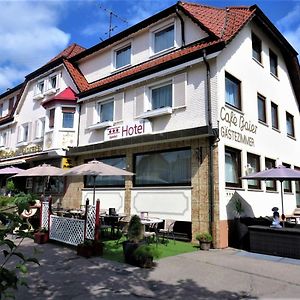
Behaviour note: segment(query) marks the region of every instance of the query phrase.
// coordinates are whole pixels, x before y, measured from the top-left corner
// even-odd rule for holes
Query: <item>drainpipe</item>
[[[216,135],[212,128],[212,124],[211,101],[211,81],[210,66],[207,60],[205,48],[203,51],[203,58],[206,68],[206,88],[207,110],[207,115],[209,130],[209,143],[208,164],[209,162],[208,169],[209,174],[208,179],[208,184],[209,190],[208,188],[209,208],[209,230],[211,234],[213,234],[214,212],[214,167],[213,169],[214,161],[213,152],[214,144],[216,140]]]
[[[181,33],[182,47],[185,46],[185,33],[184,22],[182,17],[179,13],[178,7],[176,7],[176,14],[180,20],[181,24]]]

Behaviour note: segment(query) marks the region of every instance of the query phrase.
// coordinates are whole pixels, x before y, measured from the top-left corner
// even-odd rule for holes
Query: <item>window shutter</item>
[[[115,111],[114,112],[114,121],[121,121],[123,118],[123,105],[124,93],[120,93],[116,95],[115,94],[114,101],[114,107]]]
[[[86,105],[86,128],[87,128],[92,125],[96,123],[95,119],[94,121],[94,116],[95,102],[91,101],[93,102],[88,102]]]
[[[136,89],[135,102],[135,115],[137,116],[141,115],[144,111],[144,86]]]
[[[175,76],[173,80],[174,86],[174,95],[173,108],[182,107],[186,105],[186,73],[182,73]]]
[[[32,126],[33,128],[32,123],[33,122],[28,122],[28,139],[27,140],[28,142],[31,141],[32,133],[32,128],[33,130]]]
[[[75,113],[76,109],[75,107],[62,107],[62,113]]]

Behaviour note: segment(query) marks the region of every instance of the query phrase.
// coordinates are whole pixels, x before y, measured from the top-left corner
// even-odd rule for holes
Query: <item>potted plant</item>
[[[211,245],[212,239],[212,235],[208,232],[203,232],[196,235],[196,240],[198,240],[200,245],[200,249],[203,250],[209,250]]]
[[[84,257],[89,258],[92,256],[102,256],[103,254],[103,246],[104,244],[102,242],[89,239],[85,239],[84,242],[77,245],[77,255],[79,255]]]
[[[78,255],[82,256],[86,258],[90,258],[93,254],[93,241],[88,239],[87,238],[84,242],[77,245],[77,255]]]
[[[158,258],[160,255],[160,254],[159,250],[155,247],[151,246],[152,245],[142,244],[144,245],[140,245],[133,253],[138,265],[139,266],[143,268],[152,268],[153,266],[153,260],[154,258]]]
[[[47,229],[43,228],[40,229],[36,232],[34,234],[34,242],[38,244],[43,244],[48,242],[49,240],[49,233]]]
[[[134,252],[140,245],[140,243],[143,237],[143,226],[141,222],[140,217],[136,215],[133,215],[131,219],[128,226],[128,230],[127,234],[128,240],[124,241],[123,244],[123,250],[125,262],[133,265],[137,265],[137,261],[135,255],[134,257]]]

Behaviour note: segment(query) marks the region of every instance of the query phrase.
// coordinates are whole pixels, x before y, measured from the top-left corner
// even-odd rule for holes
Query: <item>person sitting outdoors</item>
[[[273,220],[271,225],[269,226],[272,228],[282,228],[281,224],[280,226],[280,221],[278,209],[277,207],[273,207],[272,209],[273,213]]]

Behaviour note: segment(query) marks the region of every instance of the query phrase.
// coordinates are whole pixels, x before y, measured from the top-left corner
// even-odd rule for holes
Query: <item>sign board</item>
[[[256,135],[258,126],[256,124],[245,118],[245,116],[223,106],[220,110],[220,121],[221,119],[220,136],[223,138],[227,139],[253,147],[255,146],[255,141],[254,136]]]
[[[104,133],[104,140],[107,141],[126,138],[130,137],[143,135],[152,133],[152,125],[150,121],[148,120],[138,120],[133,122],[122,124],[124,125],[112,126],[107,128]]]

